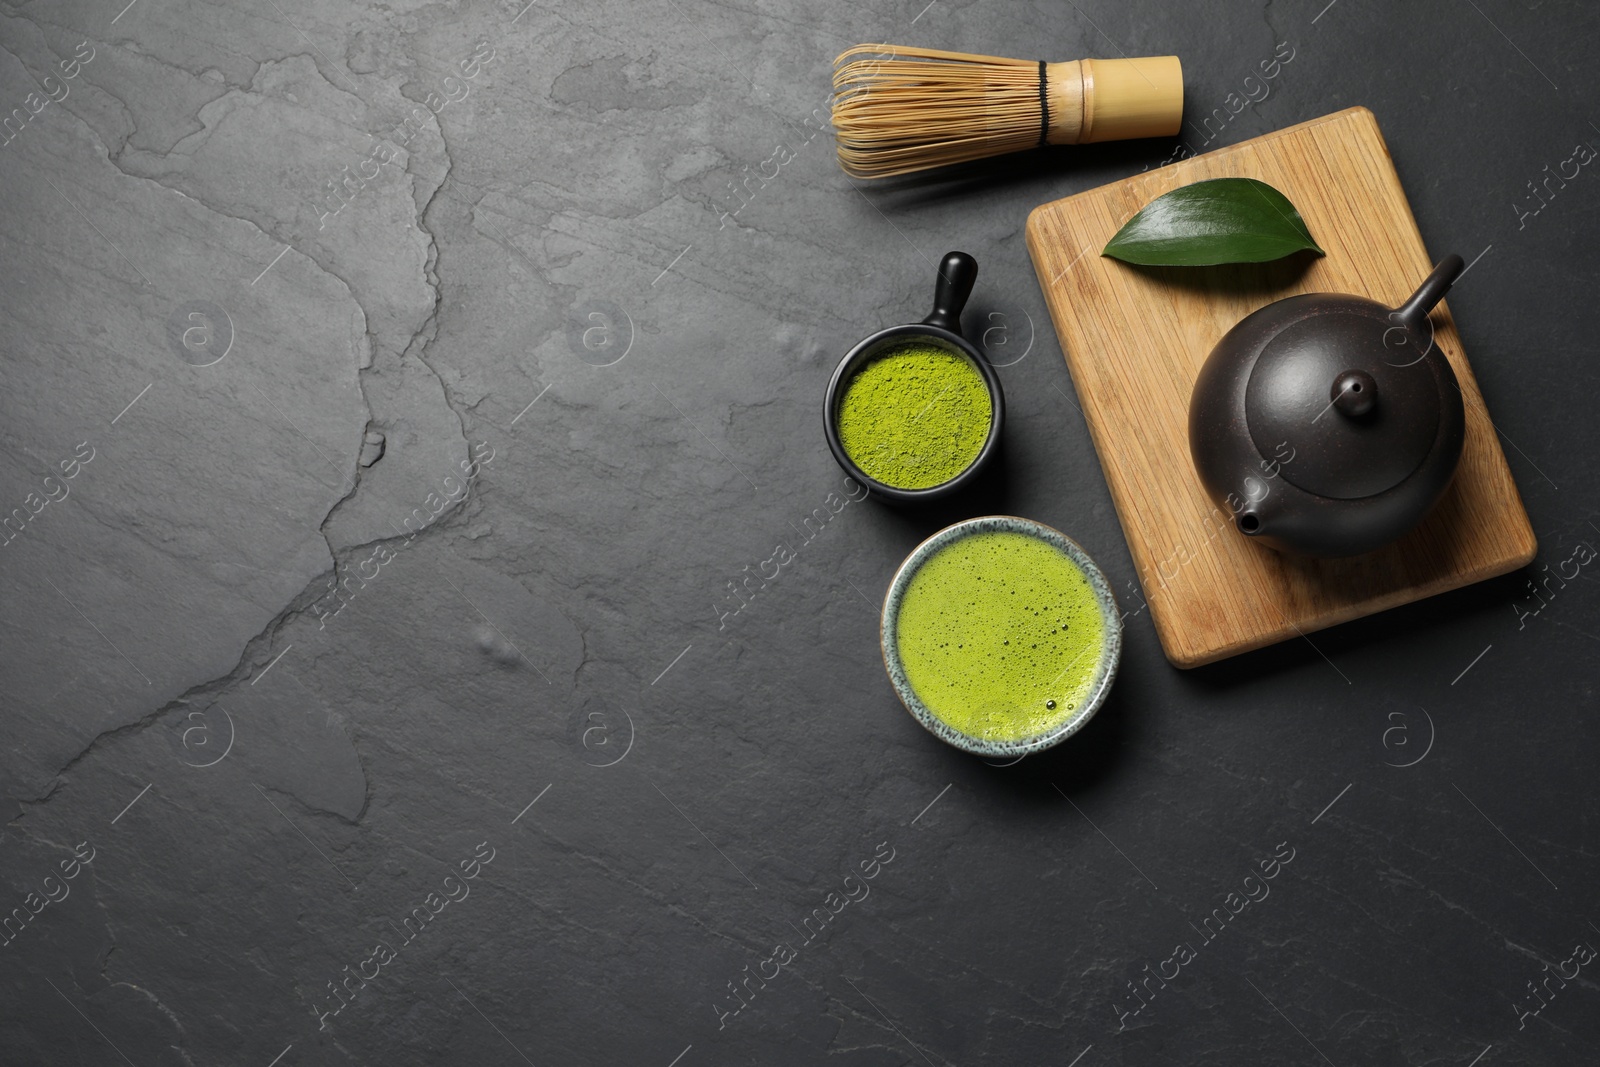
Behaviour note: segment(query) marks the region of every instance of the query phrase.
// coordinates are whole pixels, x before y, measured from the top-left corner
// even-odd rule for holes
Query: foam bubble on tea
[[[967,357],[931,343],[921,341],[897,345],[872,359],[851,378],[838,405],[837,426],[844,452],[864,473],[883,484],[901,489],[927,489],[954,479],[976,459],[987,441],[993,416],[992,402],[985,379]]]
[[[953,540],[924,561],[908,583],[897,616],[897,650],[909,685],[929,712],[963,734],[986,741],[1017,741],[1044,734],[1072,719],[1091,697],[1105,647],[1105,624],[1095,592],[1083,570],[1059,548],[1040,539],[1017,532],[984,532]]]

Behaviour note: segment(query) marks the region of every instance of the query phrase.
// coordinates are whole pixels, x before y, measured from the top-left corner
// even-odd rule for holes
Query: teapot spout
[[[1233,514],[1233,525],[1240,534],[1253,538],[1268,534],[1274,525],[1274,516],[1279,510],[1272,485],[1253,472],[1247,472],[1236,483],[1236,490],[1227,494],[1227,502]]]

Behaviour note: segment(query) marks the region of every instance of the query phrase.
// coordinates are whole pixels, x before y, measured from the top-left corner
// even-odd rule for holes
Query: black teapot
[[[1447,359],[1435,344],[1429,313],[1465,268],[1460,255],[1447,256],[1398,310],[1351,294],[1304,294],[1275,301],[1242,319],[1215,346],[1195,382],[1189,412],[1189,444],[1196,469],[1209,494],[1230,507],[1237,531],[1282,553],[1323,557],[1349,556],[1373,550],[1402,536],[1420,522],[1448,487],[1457,467],[1464,439],[1464,410],[1459,385]]]

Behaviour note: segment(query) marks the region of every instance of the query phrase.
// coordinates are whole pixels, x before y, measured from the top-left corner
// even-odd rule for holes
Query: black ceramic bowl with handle
[[[827,388],[824,414],[826,439],[834,456],[846,473],[880,498],[896,504],[918,504],[945,498],[970,485],[998,451],[1004,419],[1004,400],[1000,380],[993,368],[961,331],[960,316],[975,283],[978,267],[976,260],[965,252],[951,251],[943,258],[937,278],[933,310],[924,320],[883,329],[863,339],[844,356],[834,372]],[[992,408],[988,435],[976,457],[956,476],[935,486],[913,489],[890,486],[866,474],[847,454],[838,431],[838,407],[851,380],[871,360],[898,345],[918,342],[930,344],[964,358],[974,367],[986,385]]]

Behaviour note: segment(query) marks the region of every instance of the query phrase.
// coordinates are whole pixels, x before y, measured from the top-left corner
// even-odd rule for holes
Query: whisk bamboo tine
[[[1036,65],[1036,62],[1011,58],[886,44],[864,44],[851,47],[834,60],[836,66],[850,57],[857,55],[875,55],[893,57],[922,58],[1001,66],[1006,65]]]
[[[1175,56],[1055,63],[880,44],[862,44],[842,52],[835,60],[833,114],[840,165],[856,177],[886,177],[1047,144],[1066,144],[1176,134],[1180,128],[1183,98],[1181,65]]]

